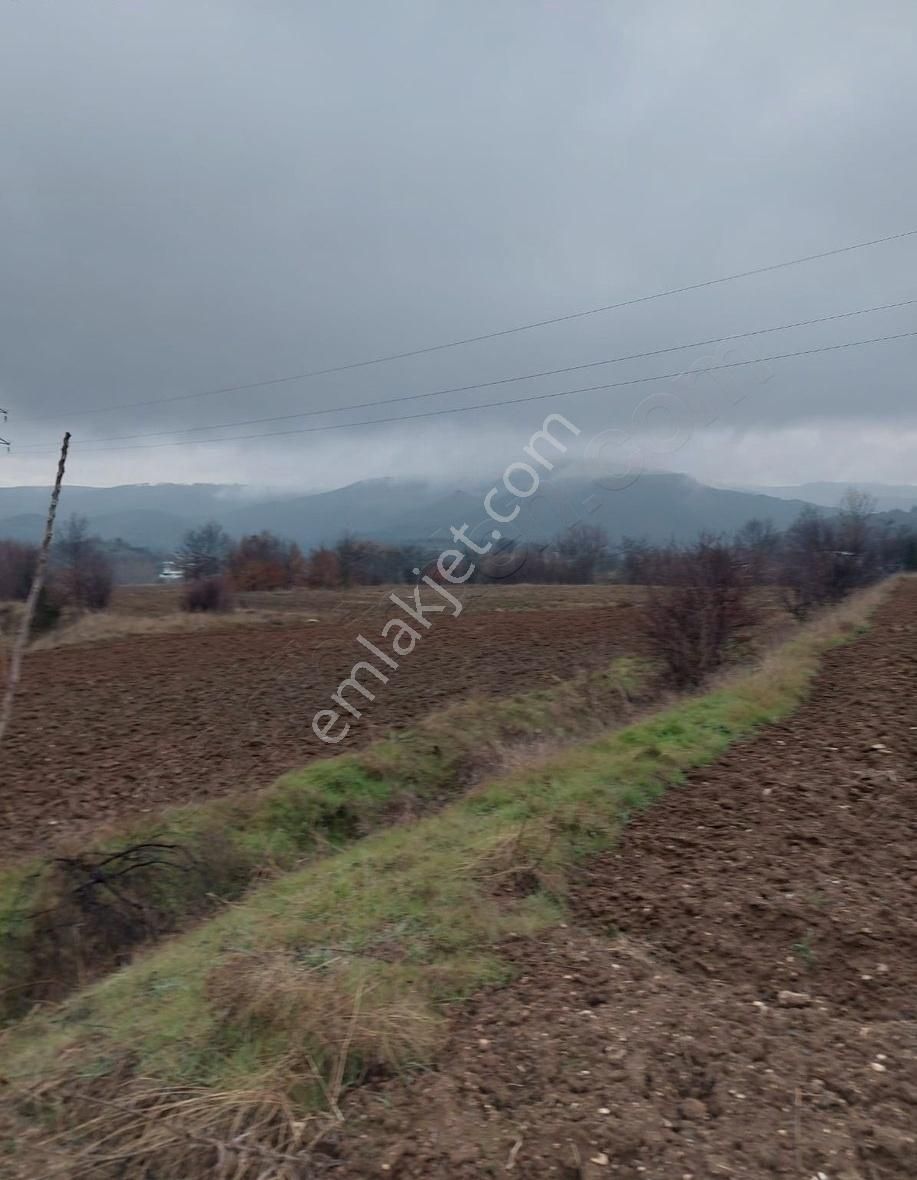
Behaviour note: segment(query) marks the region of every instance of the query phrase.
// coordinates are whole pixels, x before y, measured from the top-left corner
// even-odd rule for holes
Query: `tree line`
[[[174,558],[188,585],[184,596],[190,610],[205,610],[227,605],[231,591],[268,591],[303,586],[328,589],[411,582],[434,570],[439,550],[417,544],[393,545],[345,534],[333,545],[321,545],[304,555],[298,545],[266,531],[233,541],[219,524],[210,522],[186,532]],[[575,525],[546,545],[521,545],[507,541],[478,563],[470,581],[593,582],[600,571],[611,568],[611,556],[605,531],[588,525]]]
[[[860,492],[850,491],[835,514],[830,515],[808,506],[783,534],[766,522],[752,520],[730,538],[702,536],[692,545],[653,546],[631,541],[623,549],[621,572],[624,580],[646,587],[641,623],[651,650],[673,684],[679,688],[696,686],[750,642],[762,600],[757,589],[770,586],[788,612],[801,621],[815,610],[841,602],[848,595],[899,571],[917,571],[917,531],[894,527],[875,514],[875,501]]]
[[[705,537],[696,546],[661,545],[630,537],[613,547],[603,529],[587,523],[575,524],[544,544],[505,540],[477,561],[470,582],[587,584],[599,580],[668,587],[689,578],[689,554],[727,553],[746,584],[774,586],[789,611],[797,618],[897,569],[917,570],[917,529],[891,525],[876,513],[872,499],[852,490],[835,513],[806,506],[788,529],[780,533],[770,521],[751,520],[730,538]],[[419,544],[395,545],[345,534],[335,544],[321,545],[304,554],[297,544],[264,530],[235,540],[217,523],[209,522],[186,532],[174,557],[185,578],[182,603],[189,610],[227,609],[235,592],[270,591],[301,586],[330,589],[409,582],[434,571],[437,550]],[[53,549],[51,575],[39,610],[40,624],[52,625],[64,609],[101,610],[110,602],[113,580],[110,545],[91,534],[86,518],[73,515],[65,524]],[[39,553],[34,544],[0,540],[0,600],[25,600]]]
[[[865,494],[851,489],[835,513],[827,513],[809,505],[803,508],[794,523],[781,533],[768,521],[750,520],[726,543],[747,581],[756,585],[777,587],[783,604],[796,618],[804,618],[816,607],[837,602],[854,590],[897,571],[917,571],[917,529],[903,525],[896,527],[877,513],[874,499]],[[623,542],[619,562],[620,580],[634,584],[666,584],[668,569],[681,551],[678,545],[655,546],[639,540],[627,539]]]

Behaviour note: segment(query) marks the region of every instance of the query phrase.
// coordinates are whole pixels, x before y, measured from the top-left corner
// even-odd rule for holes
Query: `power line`
[[[600,360],[465,385],[341,406],[301,411],[282,415],[201,425],[184,428],[103,437],[89,440],[94,443],[129,441],[136,439],[155,438],[254,425],[268,424],[335,413],[339,413],[385,405],[409,402],[568,373],[722,343],[793,329],[817,325],[848,318],[915,305],[917,298],[896,302],[713,338]],[[29,444],[17,447],[17,451],[44,449],[44,444]]]
[[[390,423],[402,422],[559,398],[587,392],[601,391],[680,377],[684,372],[677,372],[640,377],[617,382],[482,403],[476,405],[418,412],[414,414],[371,419],[348,423],[337,423],[321,426],[226,437],[217,439],[187,439],[164,443],[138,444],[125,447],[91,447],[81,448],[82,453],[110,453],[191,445],[202,445],[292,436]],[[691,373],[706,373],[842,350],[917,336],[917,329],[906,332],[733,362],[692,369]]]
[[[451,349],[588,317],[783,269],[899,240],[917,235],[917,227],[910,230],[783,261],[616,302],[477,335],[427,346],[284,376],[189,393],[149,399],[118,405],[75,409],[67,412],[71,415],[103,413],[190,400],[268,387],[348,371]]]

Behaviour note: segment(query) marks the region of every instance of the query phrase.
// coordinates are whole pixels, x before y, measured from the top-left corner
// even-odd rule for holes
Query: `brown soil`
[[[793,718],[761,733],[691,779],[630,825],[617,848],[591,863],[576,885],[573,923],[536,942],[520,940],[506,948],[520,975],[510,986],[483,993],[456,1014],[448,1046],[432,1072],[362,1088],[350,1100],[344,1134],[330,1146],[338,1178],[395,1177],[401,1180],[470,1180],[481,1177],[655,1180],[763,1180],[913,1180],[917,1175],[917,792],[917,581],[908,581],[882,607],[872,633],[828,655],[812,696]]]
[[[475,691],[491,695],[523,692],[601,665],[636,648],[634,614],[628,601],[606,607],[568,605],[555,609],[476,610],[455,620],[440,616],[385,686],[364,675],[378,697],[339,747],[324,746],[312,733],[312,719],[359,659],[374,658],[355,642],[358,633],[374,640],[387,619],[399,613],[389,602],[365,591],[356,605],[338,594],[334,620],[192,633],[143,636],[30,653],[0,765],[0,858],[44,850],[49,843],[90,830],[107,820],[135,815],[170,803],[195,801],[259,785],[315,756],[344,752]]]

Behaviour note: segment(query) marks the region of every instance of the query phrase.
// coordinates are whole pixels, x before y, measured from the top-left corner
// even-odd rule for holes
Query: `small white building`
[[[178,567],[174,561],[164,561],[158,576],[158,580],[164,582],[174,582],[183,580],[183,571]]]

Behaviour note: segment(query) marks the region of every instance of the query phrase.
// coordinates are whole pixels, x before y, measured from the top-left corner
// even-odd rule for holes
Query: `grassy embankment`
[[[432,817],[378,832],[321,861],[262,884],[237,905],[82,992],[53,1012],[34,1014],[8,1031],[2,1068],[11,1090],[37,1117],[75,1128],[82,1118],[98,1120],[86,1130],[87,1142],[104,1128],[112,1157],[183,1161],[186,1174],[195,1174],[190,1157],[213,1158],[212,1140],[257,1127],[240,1159],[240,1175],[257,1175],[265,1164],[253,1142],[275,1151],[292,1150],[308,1138],[317,1112],[335,1111],[342,1090],[372,1068],[403,1069],[429,1061],[439,1042],[445,1005],[507,975],[499,945],[509,935],[532,935],[563,918],[566,880],[576,863],[613,840],[628,816],[756,728],[787,715],[805,695],[825,651],[863,631],[879,594],[870,591],[800,632],[757,667],[628,727],[476,788]]]
[[[120,962],[133,947],[178,929],[235,899],[255,880],[275,876],[355,841],[376,828],[433,811],[525,749],[546,742],[563,743],[627,719],[656,691],[653,671],[645,662],[621,657],[603,672],[584,674],[548,688],[505,698],[472,698],[426,717],[412,727],[355,753],[316,761],[263,790],[164,811],[139,823],[0,871],[0,1022],[17,1017],[39,1000],[57,999]]]

